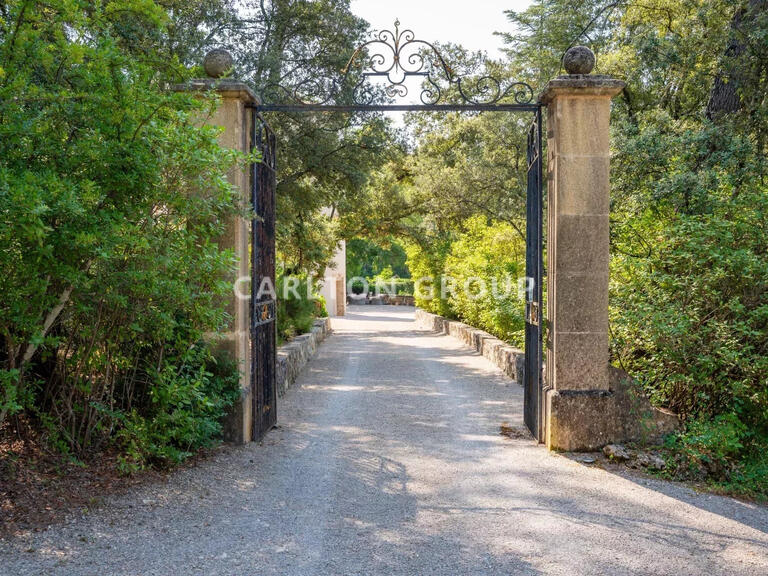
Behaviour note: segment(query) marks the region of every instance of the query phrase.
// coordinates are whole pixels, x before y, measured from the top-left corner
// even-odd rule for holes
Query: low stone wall
[[[414,296],[410,295],[383,295],[383,304],[387,305],[404,306],[415,306],[415,300]]]
[[[280,397],[284,396],[285,392],[293,385],[301,371],[316,352],[319,345],[331,331],[330,318],[323,318],[315,321],[314,325],[309,333],[298,336],[278,349],[277,357],[276,374],[277,392]]]
[[[414,306],[415,304],[414,296],[410,295],[388,295],[385,294],[377,296],[371,296],[367,299],[365,295],[347,295],[347,303],[353,305],[382,305],[405,306]]]
[[[513,347],[488,333],[465,324],[436,315],[417,308],[415,315],[416,322],[418,326],[456,338],[485,357],[504,372],[508,376],[521,385],[523,384],[524,358],[524,352]]]

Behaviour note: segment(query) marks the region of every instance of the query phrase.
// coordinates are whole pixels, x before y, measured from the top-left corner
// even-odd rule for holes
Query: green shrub
[[[411,273],[414,284],[415,305],[429,312],[447,317],[454,317],[454,314],[448,303],[447,298],[443,298],[441,291],[440,280],[443,274],[445,263],[451,244],[450,235],[439,238],[431,238],[420,243],[413,242],[406,245],[407,265]]]
[[[314,316],[317,318],[327,318],[329,315],[327,309],[327,304],[324,296],[320,295],[315,295],[314,300]]]
[[[205,344],[201,343],[187,350],[181,357],[166,358],[162,367],[154,376],[154,384],[150,392],[148,405],[141,410],[135,409],[119,418],[121,426],[117,434],[117,442],[124,452],[120,462],[122,471],[128,473],[144,468],[148,464],[168,465],[180,463],[201,448],[208,447],[220,437],[222,429],[221,422],[228,408],[236,401],[240,394],[240,377],[238,367],[234,361],[223,356],[215,358]]]
[[[752,429],[765,432],[768,428],[768,247],[768,193],[764,191],[750,195],[744,191],[738,207],[701,215],[679,216],[673,223],[657,231],[656,247],[648,259],[615,257],[612,289],[612,312],[615,354],[621,362],[643,385],[657,404],[667,406],[688,419],[734,413]]]
[[[377,278],[369,280],[370,291],[374,293],[378,291],[380,294],[403,295],[414,295],[414,282],[412,279],[400,278],[391,278],[387,279]]]
[[[395,281],[395,293],[398,295],[403,295],[414,296],[414,280],[402,278]]]
[[[705,478],[708,482],[729,491],[763,498],[768,497],[768,481],[758,473],[766,469],[765,455],[768,448],[768,268],[768,192],[743,190],[733,202],[713,206],[704,214],[679,214],[664,221],[655,214],[633,220],[633,226],[654,246],[644,258],[614,252],[611,291],[612,342],[615,359],[638,380],[655,404],[671,408],[686,420],[686,430],[672,440],[670,447],[678,453],[674,472],[683,477]]]
[[[474,327],[479,328],[517,346],[522,346],[524,342],[524,301],[519,297],[517,281],[524,275],[525,243],[518,232],[509,223],[489,222],[485,217],[477,216],[465,221],[464,231],[452,245],[445,263],[445,274],[455,281],[456,287],[448,303],[455,316]],[[471,279],[480,279],[485,286],[484,294],[481,284]]]
[[[407,246],[408,264],[416,283],[414,291],[416,305],[428,311],[444,316],[458,319],[518,346],[524,344],[524,303],[518,293],[518,280],[525,275],[525,242],[515,228],[509,224],[491,221],[481,216],[474,216],[464,222],[463,231],[454,238],[445,238],[442,243],[432,242],[427,249],[415,243]],[[424,276],[430,280],[422,286],[417,285]],[[453,289],[443,291],[444,285],[447,289],[452,281]]]
[[[24,398],[20,390],[19,381],[20,374],[19,370],[0,370],[0,423],[2,423],[7,415],[13,415],[21,411],[30,404],[29,398]]]
[[[668,441],[668,445],[673,448],[681,458],[680,463],[681,470],[685,475],[698,476],[713,475],[717,477],[728,476],[734,460],[741,452],[744,447],[743,441],[746,431],[746,426],[731,414],[727,414],[712,418],[692,420],[687,423],[685,431],[677,435],[672,436]]]
[[[364,293],[366,288],[366,282],[361,278],[354,278],[351,282],[351,290],[352,294],[356,295],[360,295]]]
[[[759,500],[764,501],[768,500],[768,440],[764,440],[762,446],[752,451],[749,457],[742,459],[732,472],[730,478],[721,484],[722,488],[729,493],[734,493]]]
[[[0,424],[8,414],[23,410],[49,432],[55,446],[78,456],[99,450],[118,436],[135,439],[132,460],[142,466],[147,459],[176,460],[216,435],[216,420],[227,400],[207,359],[189,354],[204,334],[220,331],[228,323],[223,304],[232,287],[226,279],[235,268],[232,254],[216,247],[226,222],[240,211],[239,193],[228,183],[227,174],[242,159],[218,145],[219,129],[199,126],[200,118],[211,113],[215,102],[196,95],[167,90],[167,83],[184,81],[192,72],[160,50],[157,41],[164,33],[165,12],[154,2],[131,3],[131,10],[117,10],[109,3],[50,1],[42,11],[30,9],[28,3],[11,3],[0,21],[0,37],[5,38],[12,21],[14,42],[0,42],[0,327]]]
[[[285,285],[288,280],[284,275],[279,275],[276,284],[278,300],[277,305],[277,322],[278,338],[280,342],[286,341],[310,331],[314,323],[316,317],[323,315],[327,316],[324,299],[313,293],[308,299],[308,287],[309,279],[307,275],[292,277],[290,286],[296,290],[285,290]]]
[[[710,486],[732,494],[738,494],[761,500],[768,500],[768,436],[751,429],[734,414],[725,414],[715,417],[702,417],[690,420],[686,424],[684,430],[667,438],[666,447],[670,452],[667,460],[672,474],[678,478],[706,481]]]

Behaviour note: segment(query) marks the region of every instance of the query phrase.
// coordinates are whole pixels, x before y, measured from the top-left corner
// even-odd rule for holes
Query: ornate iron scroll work
[[[264,90],[264,104],[257,106],[263,110],[299,111],[304,110],[375,111],[398,110],[504,110],[508,109],[533,110],[540,108],[534,101],[534,88],[523,82],[505,82],[488,74],[475,77],[457,75],[434,44],[417,38],[411,29],[400,29],[400,22],[396,20],[394,31],[384,30],[375,34],[374,38],[357,48],[342,71],[341,79],[306,79],[290,87],[274,84]],[[410,105],[377,102],[377,97],[382,93],[391,99],[404,98],[410,92],[406,83],[411,78],[421,79],[420,104]],[[452,91],[458,101],[444,103],[442,86]]]

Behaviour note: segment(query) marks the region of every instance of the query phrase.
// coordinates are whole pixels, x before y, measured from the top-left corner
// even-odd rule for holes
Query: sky
[[[353,12],[369,21],[373,29],[385,29],[392,30],[395,19],[401,20],[401,27],[413,30],[417,38],[427,41],[454,42],[472,50],[486,51],[491,58],[498,58],[502,55],[499,50],[503,45],[502,39],[492,33],[497,32],[511,31],[511,25],[504,14],[505,10],[524,10],[532,0],[475,0],[470,2],[453,0],[352,0],[351,7]]]

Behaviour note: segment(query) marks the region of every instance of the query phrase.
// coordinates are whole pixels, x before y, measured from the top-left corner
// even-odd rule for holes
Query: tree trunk
[[[751,58],[745,41],[743,29],[754,23],[760,13],[768,8],[768,0],[749,0],[747,6],[736,10],[731,22],[731,37],[725,50],[722,69],[716,76],[706,110],[707,119],[715,120],[725,114],[729,114],[739,111],[742,107],[740,92],[744,84],[748,79],[744,73],[745,60]]]

